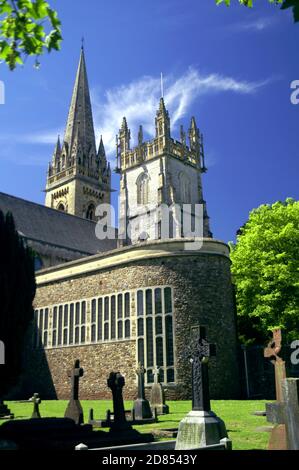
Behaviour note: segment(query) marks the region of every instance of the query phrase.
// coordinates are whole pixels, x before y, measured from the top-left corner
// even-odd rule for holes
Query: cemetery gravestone
[[[153,371],[154,379],[154,384],[152,385],[151,392],[150,403],[152,411],[156,410],[157,414],[164,415],[162,414],[167,414],[169,413],[169,409],[168,405],[165,404],[165,394],[162,385],[159,380],[160,376],[160,370],[157,366]]]
[[[289,450],[299,450],[299,378],[287,378],[282,381],[282,392],[285,406],[284,407],[285,424],[286,428],[287,448]]]
[[[282,338],[280,329],[275,329],[273,332],[273,337],[272,339],[264,350],[264,357],[269,359],[274,366],[275,370],[276,403],[266,404],[267,421],[274,424],[274,428],[272,429],[268,447],[269,450],[287,450],[286,431],[284,420],[284,401],[282,389],[282,382],[286,377],[285,362],[279,356],[281,349]]]
[[[33,412],[31,418],[32,419],[40,419],[41,417],[39,409],[39,405],[41,402],[41,400],[38,393],[34,393],[33,397],[31,398],[31,402],[32,400],[34,406],[33,408]]]
[[[125,380],[123,376],[118,372],[111,372],[107,381],[108,386],[112,391],[114,414],[114,420],[111,424],[111,430],[115,431],[119,431],[130,430],[131,428],[130,424],[126,420],[124,404],[123,399],[122,390],[125,384]]]
[[[80,360],[75,360],[74,368],[70,371],[68,375],[71,379],[71,397],[64,415],[64,417],[73,419],[76,424],[83,424],[84,421],[83,410],[79,400],[79,379],[84,375],[84,370],[80,366]]]
[[[14,415],[12,414],[7,406],[7,405],[4,404],[3,400],[0,399],[0,419],[10,419],[14,418]]]
[[[178,432],[175,450],[182,450],[200,448],[210,445],[218,445],[222,439],[227,438],[227,432],[224,422],[211,411],[210,404],[208,370],[208,361],[210,357],[216,355],[216,348],[214,344],[210,344],[206,339],[206,331],[204,327],[193,327],[191,330],[191,338],[189,350],[187,354],[192,366],[192,411],[180,422]]]
[[[138,395],[136,400],[134,400],[133,407],[134,418],[138,421],[139,420],[148,419],[152,419],[153,416],[149,402],[145,397],[144,375],[146,371],[141,363],[139,363],[136,372],[138,379]]]

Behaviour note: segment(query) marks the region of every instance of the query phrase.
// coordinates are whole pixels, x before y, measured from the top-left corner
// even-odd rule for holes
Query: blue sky
[[[204,191],[214,236],[225,241],[234,239],[236,231],[247,219],[249,211],[263,203],[269,203],[291,197],[299,200],[298,179],[298,138],[299,106],[292,105],[290,99],[290,82],[299,78],[298,51],[299,25],[294,25],[291,12],[282,12],[265,1],[255,1],[259,5],[251,10],[234,5],[230,8],[215,6],[214,0],[107,0],[50,0],[51,5],[58,11],[63,24],[63,40],[61,52],[42,56],[40,70],[33,69],[33,60],[28,60],[25,66],[11,73],[4,64],[0,64],[0,79],[5,83],[6,103],[0,106],[0,191],[43,204],[47,164],[52,155],[57,133],[63,133],[80,53],[81,37],[85,36],[85,50],[97,137],[103,134],[109,158],[114,166],[114,138],[120,126],[122,116],[126,115],[134,137],[139,123],[144,125],[149,137],[153,131],[154,117],[160,93],[160,72],[164,74],[166,107],[170,110],[173,136],[178,137],[180,123],[188,128],[191,116],[195,115],[198,124],[204,135],[208,173],[203,176]],[[118,177],[113,175],[113,187],[118,189]]]

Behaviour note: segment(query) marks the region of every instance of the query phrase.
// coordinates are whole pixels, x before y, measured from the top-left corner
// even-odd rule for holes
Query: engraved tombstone
[[[139,363],[136,372],[138,379],[138,395],[136,400],[134,400],[133,406],[133,410],[134,416],[136,420],[140,420],[153,418],[153,417],[149,401],[145,397],[145,393],[144,376],[146,371],[141,363]]]
[[[33,402],[33,412],[31,418],[32,419],[42,418],[41,417],[39,409],[39,405],[41,402],[41,400],[38,393],[34,393],[33,397],[29,400]]]
[[[84,372],[83,368],[80,367],[80,361],[77,359],[74,364],[74,367],[68,374],[71,380],[71,397],[64,415],[64,417],[73,419],[76,424],[83,424],[84,421],[83,410],[79,400],[79,379],[83,376]]]
[[[273,337],[266,348],[264,350],[264,357],[270,360],[274,366],[275,374],[276,403],[267,403],[266,406],[267,421],[273,423],[274,426],[271,432],[268,448],[270,450],[287,450],[286,430],[283,413],[284,407],[284,399],[282,389],[282,382],[286,377],[285,363],[279,355],[281,348],[282,337],[280,328],[273,331]]]
[[[123,376],[118,372],[111,372],[107,381],[108,386],[112,392],[113,402],[114,420],[111,424],[111,431],[124,431],[131,430],[131,425],[127,422],[125,414],[124,402],[123,399],[122,390],[125,384],[125,380]]]
[[[169,412],[169,408],[165,403],[165,395],[164,390],[161,383],[160,382],[160,371],[159,367],[157,367],[153,370],[154,380],[154,384],[152,385],[150,399],[150,403],[152,411],[156,410],[157,414],[161,415],[170,413]]]
[[[209,388],[208,369],[208,362],[209,358],[216,355],[216,348],[214,344],[210,344],[206,339],[206,332],[204,327],[192,327],[191,332],[190,345],[186,354],[191,363],[192,373],[192,409],[184,419],[180,422],[178,432],[175,449],[180,450],[201,448],[210,445],[220,444],[221,439],[227,438],[227,432],[224,422],[211,411],[210,404]]]

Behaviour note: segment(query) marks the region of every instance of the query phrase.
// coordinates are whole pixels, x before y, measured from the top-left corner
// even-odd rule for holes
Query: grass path
[[[260,432],[256,428],[267,425],[266,418],[252,415],[254,411],[265,409],[265,401],[259,400],[215,400],[211,402],[213,411],[225,422],[228,433],[233,442],[233,449],[240,450],[266,449],[269,438],[269,432]],[[191,401],[169,401],[170,415],[159,416],[159,422],[155,424],[139,426],[134,427],[141,432],[149,432],[153,428],[176,428],[181,420],[191,409]],[[89,409],[93,407],[95,419],[105,418],[107,408],[112,410],[112,402],[107,400],[81,400],[84,412],[85,421],[87,421]],[[68,402],[64,400],[54,401],[43,401],[40,406],[40,410],[42,417],[63,417]],[[17,419],[25,419],[30,417],[32,412],[33,407],[32,403],[5,402]],[[131,400],[124,403],[126,409],[131,409],[132,405]]]

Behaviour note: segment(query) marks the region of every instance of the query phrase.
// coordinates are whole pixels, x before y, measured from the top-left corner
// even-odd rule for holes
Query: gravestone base
[[[65,418],[69,418],[73,420],[76,424],[82,424],[84,423],[84,419],[83,410],[79,400],[70,400],[66,409],[64,416]]]
[[[153,416],[150,405],[148,400],[139,398],[135,399],[133,405],[133,410],[134,420],[138,421],[139,420],[147,419],[151,419],[154,417]]]
[[[275,428],[272,429],[268,445],[268,450],[287,450],[287,446],[286,431],[285,426],[284,424],[280,424],[273,427]]]
[[[192,410],[180,423],[176,443],[175,450],[184,450],[205,447],[205,446],[219,444],[221,439],[227,438],[227,431],[224,423],[216,414],[211,411],[198,411]]]

